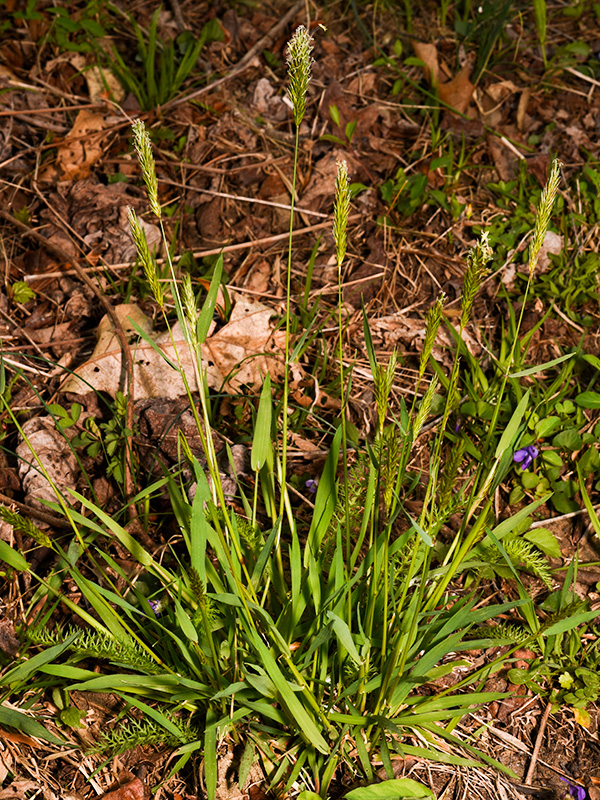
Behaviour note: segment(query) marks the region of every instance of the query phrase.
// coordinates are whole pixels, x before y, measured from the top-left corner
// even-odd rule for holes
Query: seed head
[[[463,292],[461,300],[461,315],[460,324],[461,330],[465,328],[469,321],[475,297],[479,289],[483,279],[487,271],[486,265],[491,260],[493,253],[488,241],[488,233],[484,232],[476,246],[471,249],[467,257],[467,270],[465,276]]]
[[[298,128],[304,117],[306,106],[306,96],[311,75],[313,40],[304,26],[299,26],[288,44],[287,59],[289,82],[288,94],[292,104],[295,123]]]
[[[136,247],[138,258],[143,268],[147,280],[153,295],[162,310],[164,305],[164,287],[159,283],[156,261],[149,249],[145,232],[133,208],[127,207],[127,214],[132,238]]]
[[[529,273],[532,275],[537,265],[540,250],[544,241],[558,189],[562,164],[557,158],[552,163],[550,174],[546,185],[541,195],[539,208],[534,229],[533,240],[531,247],[529,263]]]
[[[425,338],[423,349],[421,354],[419,370],[419,381],[423,377],[438,331],[441,322],[443,307],[446,297],[443,292],[438,298],[436,302],[429,310],[426,315]]]
[[[198,315],[195,297],[192,284],[190,273],[185,273],[183,277],[182,288],[181,292],[183,305],[187,320],[188,335],[186,337],[192,345],[198,345],[197,334],[197,323]]]
[[[158,218],[161,219],[161,209],[158,197],[158,191],[155,165],[150,138],[146,128],[142,120],[136,119],[132,124],[134,146],[146,186],[151,209]]]
[[[345,257],[347,245],[347,237],[346,233],[350,207],[350,187],[348,175],[348,167],[346,161],[338,161],[335,189],[334,218],[333,234],[336,246],[336,250],[338,267],[340,267]]]

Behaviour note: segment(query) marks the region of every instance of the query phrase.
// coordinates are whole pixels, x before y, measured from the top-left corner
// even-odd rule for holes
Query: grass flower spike
[[[143,177],[146,186],[151,209],[160,220],[161,216],[161,209],[158,197],[158,191],[155,164],[150,138],[144,123],[141,119],[136,119],[132,126],[134,141],[134,147],[136,151]]]
[[[469,321],[475,297],[480,287],[487,270],[486,265],[491,260],[493,253],[488,241],[488,233],[484,232],[476,246],[469,253],[467,259],[467,270],[465,276],[463,294],[461,300],[461,313],[460,324],[461,330],[465,328]]]
[[[311,76],[311,68],[313,61],[311,54],[313,47],[313,39],[304,26],[299,26],[288,44],[287,58],[289,81],[288,94],[293,106],[295,125],[299,127],[303,119],[306,108],[306,95]]]
[[[350,188],[348,174],[348,167],[346,161],[338,161],[335,189],[334,220],[333,234],[336,246],[337,265],[340,267],[345,257],[347,246],[347,228],[350,206]]]
[[[154,297],[162,310],[164,306],[164,287],[159,283],[156,261],[149,249],[145,232],[136,213],[133,208],[127,207],[127,214],[131,235],[136,247],[138,258],[143,268],[145,275]]]
[[[562,164],[557,158],[552,163],[550,174],[541,196],[539,209],[535,224],[529,262],[529,274],[533,274],[537,265],[540,250],[544,241],[548,228],[551,214],[557,194]]]
[[[436,302],[427,313],[426,317],[425,336],[424,344],[420,359],[419,374],[419,381],[421,380],[425,372],[432,350],[442,318],[443,307],[446,297],[443,292],[438,298]]]

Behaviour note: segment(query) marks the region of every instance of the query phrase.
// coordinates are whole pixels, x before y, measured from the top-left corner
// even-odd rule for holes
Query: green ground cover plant
[[[240,514],[226,500],[210,430],[214,414],[200,347],[206,339],[222,278],[222,258],[217,261],[201,306],[188,273],[181,277],[168,256],[169,284],[162,283],[137,215],[129,209],[129,222],[144,274],[167,326],[173,326],[172,306],[193,355],[200,402],[187,389],[207,462],[201,465],[182,436],[180,468],[145,486],[131,501],[142,517],[153,500],[165,492],[180,533],[160,558],[87,496],[74,490],[51,507],[71,524],[70,533],[52,539],[19,514],[0,513],[55,555],[49,574],[37,574],[26,555],[0,541],[0,556],[12,570],[29,573],[37,587],[28,604],[28,649],[0,677],[4,701],[25,697],[28,709],[50,694],[66,739],[82,720],[69,698],[71,691],[115,691],[123,702],[122,719],[97,745],[107,755],[151,741],[178,749],[171,775],[200,754],[208,798],[216,796],[218,747],[228,738],[242,750],[237,780],[242,788],[254,762],[260,761],[272,789],[299,792],[304,800],[328,797],[341,770],[366,783],[375,782],[375,762],[383,764],[387,790],[396,797],[432,796],[428,789],[409,779],[394,779],[393,756],[415,755],[465,767],[485,763],[516,776],[456,733],[458,720],[503,693],[484,691],[485,680],[525,645],[535,653],[531,671],[512,669],[512,678],[583,714],[597,696],[597,651],[582,646],[580,632],[591,630],[598,613],[573,595],[577,559],[572,562],[560,592],[550,592],[543,608],[536,606],[522,578],[528,572],[552,588],[553,575],[546,556],[557,555],[556,539],[529,529],[533,516],[552,493],[557,510],[570,509],[575,489],[585,492],[585,478],[598,471],[597,430],[581,435],[582,409],[600,406],[586,368],[598,366],[576,352],[533,367],[526,364],[529,335],[522,332],[524,314],[537,282],[536,265],[559,190],[560,164],[555,160],[533,217],[521,310],[507,321],[508,336],[486,372],[472,360],[462,338],[497,247],[493,233],[483,232],[468,257],[458,323],[446,321],[444,295],[430,308],[412,399],[390,414],[390,393],[400,358],[395,349],[385,364],[378,361],[364,310],[364,339],[373,380],[378,424],[371,440],[355,447],[346,413],[353,372],[344,368],[342,278],[351,195],[347,165],[338,162],[334,208],[338,303],[340,418],[314,496],[309,524],[299,524],[288,482],[291,368],[307,341],[294,334],[291,230],[287,264],[285,378],[280,388],[267,375],[254,411],[251,441],[251,494],[240,481]],[[290,229],[293,225],[299,132],[311,77],[312,40],[300,27],[288,47],[289,90],[296,132]],[[73,447],[105,453],[117,481],[125,459],[113,461],[117,447],[128,447],[122,428],[126,398],[120,397],[114,424],[72,442]],[[142,121],[133,125],[134,143],[154,219],[163,228],[151,139]],[[454,671],[458,653],[502,643],[508,651],[442,691],[435,682]],[[513,580],[518,600],[481,604],[480,586],[493,573]],[[60,742],[39,721],[1,705],[0,722],[30,735]],[[433,360],[434,346],[442,323],[450,330],[455,352],[450,370]],[[494,492],[512,476],[511,515],[498,521],[493,506]],[[50,407],[63,431],[78,421],[78,408]],[[563,478],[564,459],[578,450],[577,480]],[[21,428],[6,396],[5,370],[0,371],[0,395],[14,426]],[[60,608],[69,610],[75,622],[67,629],[53,624]],[[422,435],[438,400],[439,414],[425,449]],[[67,581],[76,586],[85,602],[77,606],[63,591]],[[115,556],[115,545],[137,565],[132,573]],[[312,322],[305,294],[299,329]],[[369,800],[369,792],[359,788],[345,795],[352,800]],[[191,380],[175,359],[164,367],[179,371],[188,388]],[[445,527],[452,515],[461,519],[452,539]],[[531,385],[530,375],[552,376],[548,384]],[[496,625],[500,615],[510,616],[511,624]],[[577,395],[571,399],[578,361]]]

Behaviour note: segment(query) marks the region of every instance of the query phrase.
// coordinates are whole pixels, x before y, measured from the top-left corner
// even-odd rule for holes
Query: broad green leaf
[[[533,544],[546,555],[553,558],[561,558],[561,551],[560,546],[556,537],[551,531],[545,528],[537,528],[531,530],[524,535],[525,539]]]
[[[492,530],[497,539],[502,539],[508,533],[514,530],[523,523],[524,520],[549,499],[550,493],[542,498],[535,501],[500,523]]]
[[[549,416],[539,420],[535,427],[535,433],[538,439],[542,439],[549,435],[561,422],[561,417],[555,416]]]
[[[530,367],[515,373],[510,374],[508,378],[518,378],[541,372],[565,361],[573,357],[575,354],[574,352],[562,356],[548,362],[543,363],[539,365]]]
[[[297,727],[302,733],[304,738],[313,745],[316,749],[325,754],[329,754],[329,747],[315,723],[303,705],[295,694],[290,688],[270,650],[264,644],[258,633],[253,632],[253,641],[254,647],[260,657],[263,668],[275,686],[281,701],[293,719]]]
[[[270,451],[272,448],[272,433],[271,429],[272,415],[272,400],[270,375],[267,373],[264,380],[259,403],[254,430],[251,454],[251,467],[254,472],[261,469],[266,462]]]
[[[597,537],[600,537],[600,520],[590,498],[585,485],[585,481],[580,464],[578,462],[577,467],[578,480],[580,492],[590,519],[590,521]]]
[[[363,663],[357,650],[348,627],[347,623],[336,614],[329,610],[326,615],[332,624],[333,630],[342,646],[344,647],[354,662],[359,666]]]
[[[218,773],[217,768],[217,755],[216,751],[217,729],[215,713],[212,709],[207,712],[204,746],[204,775],[208,800],[214,800],[216,794]]]
[[[198,634],[192,622],[177,599],[174,599],[176,618],[181,628],[182,633],[188,640],[197,644],[198,642]]]
[[[157,708],[149,705],[138,699],[130,696],[119,693],[126,702],[142,711],[144,715],[151,717],[167,731],[174,736],[181,740],[185,736],[180,729]]]
[[[256,754],[256,748],[254,743],[250,738],[246,742],[240,761],[238,772],[238,786],[241,791],[243,791],[245,785],[252,766],[255,760]],[[319,796],[317,800],[321,800]]]
[[[197,322],[197,335],[199,343],[204,343],[206,339],[213,316],[221,280],[223,265],[223,256],[220,254],[214,268],[213,274],[207,295]]]
[[[411,516],[407,514],[407,516],[412,525],[418,533],[420,537],[426,546],[431,547],[433,546],[433,541],[431,537]]]
[[[544,635],[547,637],[561,634],[571,630],[581,624],[591,621],[600,615],[600,610],[595,611],[579,612],[568,618],[555,623],[543,631]]]
[[[346,800],[402,800],[402,798],[434,798],[435,796],[431,790],[423,785],[409,778],[387,780],[373,785],[352,790],[345,795]]]
[[[71,643],[79,636],[79,632],[75,632],[69,636],[61,643],[48,648],[15,667],[3,676],[2,683],[5,686],[22,683],[28,680],[36,673],[38,669],[54,660],[70,647]]]
[[[178,372],[180,372],[180,367],[172,360],[169,357],[138,323],[128,315],[127,320],[132,326],[143,340],[149,345],[164,359],[168,366]]]
[[[4,562],[17,571],[26,571],[29,567],[28,563],[22,554],[15,550],[0,538],[0,560]]]
[[[593,391],[588,391],[581,393],[575,397],[575,403],[583,408],[592,409],[596,409],[600,408],[600,394]]]
[[[154,561],[148,552],[121,526],[100,508],[96,505],[74,490],[69,489],[70,493],[101,520],[107,528],[127,549],[134,558],[143,566],[148,567],[153,565]]]
[[[335,508],[337,498],[336,477],[339,454],[341,444],[342,426],[339,426],[333,438],[330,451],[327,457],[317,489],[314,508],[304,556],[304,566],[308,566],[310,553],[314,556],[320,552],[322,540],[326,533]]]
[[[594,355],[590,354],[582,354],[583,361],[584,360],[590,364],[598,370],[600,370],[600,358]]]
[[[28,736],[38,738],[48,742],[62,746],[66,743],[47,731],[45,727],[34,719],[14,709],[10,709],[3,705],[0,705],[0,726],[13,728]]]
[[[369,359],[371,370],[373,376],[377,376],[377,361],[374,347],[369,325],[366,309],[363,297],[362,302],[363,330],[365,345]]]
[[[517,434],[529,402],[529,390],[527,390],[519,403],[507,425],[502,435],[495,452],[495,458],[500,458],[505,451],[510,447]]]
[[[575,451],[580,449],[582,445],[582,438],[578,431],[574,428],[569,428],[562,431],[555,436],[552,441],[553,446],[561,449]]]

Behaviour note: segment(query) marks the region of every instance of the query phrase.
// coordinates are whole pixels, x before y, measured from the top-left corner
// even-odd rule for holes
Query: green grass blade
[[[255,472],[261,469],[266,462],[272,449],[272,400],[270,374],[267,374],[264,380],[259,402],[259,405],[254,428],[254,433],[251,452],[251,468]]]
[[[216,748],[217,732],[216,717],[213,711],[207,712],[205,736],[204,741],[204,775],[206,787],[206,792],[208,800],[214,800],[216,794],[218,773],[217,768],[217,755]]]
[[[223,257],[221,253],[214,267],[214,270],[208,292],[198,319],[197,326],[197,338],[200,343],[204,343],[206,340],[211,322],[212,322],[222,276],[223,264]]]
[[[508,377],[511,379],[524,377],[532,374],[536,374],[544,371],[571,358],[577,354],[574,352],[562,356],[548,362],[545,362],[539,365],[530,367],[515,373],[510,374]]]
[[[40,723],[17,710],[8,708],[4,705],[0,705],[0,725],[15,729],[27,736],[38,738],[56,745],[64,746],[65,742],[47,731],[45,727]]]
[[[503,433],[496,449],[494,458],[499,459],[507,449],[512,445],[513,441],[517,435],[523,417],[528,406],[530,393],[528,389],[525,393],[514,412]]]
[[[20,572],[23,571],[28,570],[29,565],[23,555],[14,549],[4,541],[0,539],[0,560],[4,562],[12,568]]]

